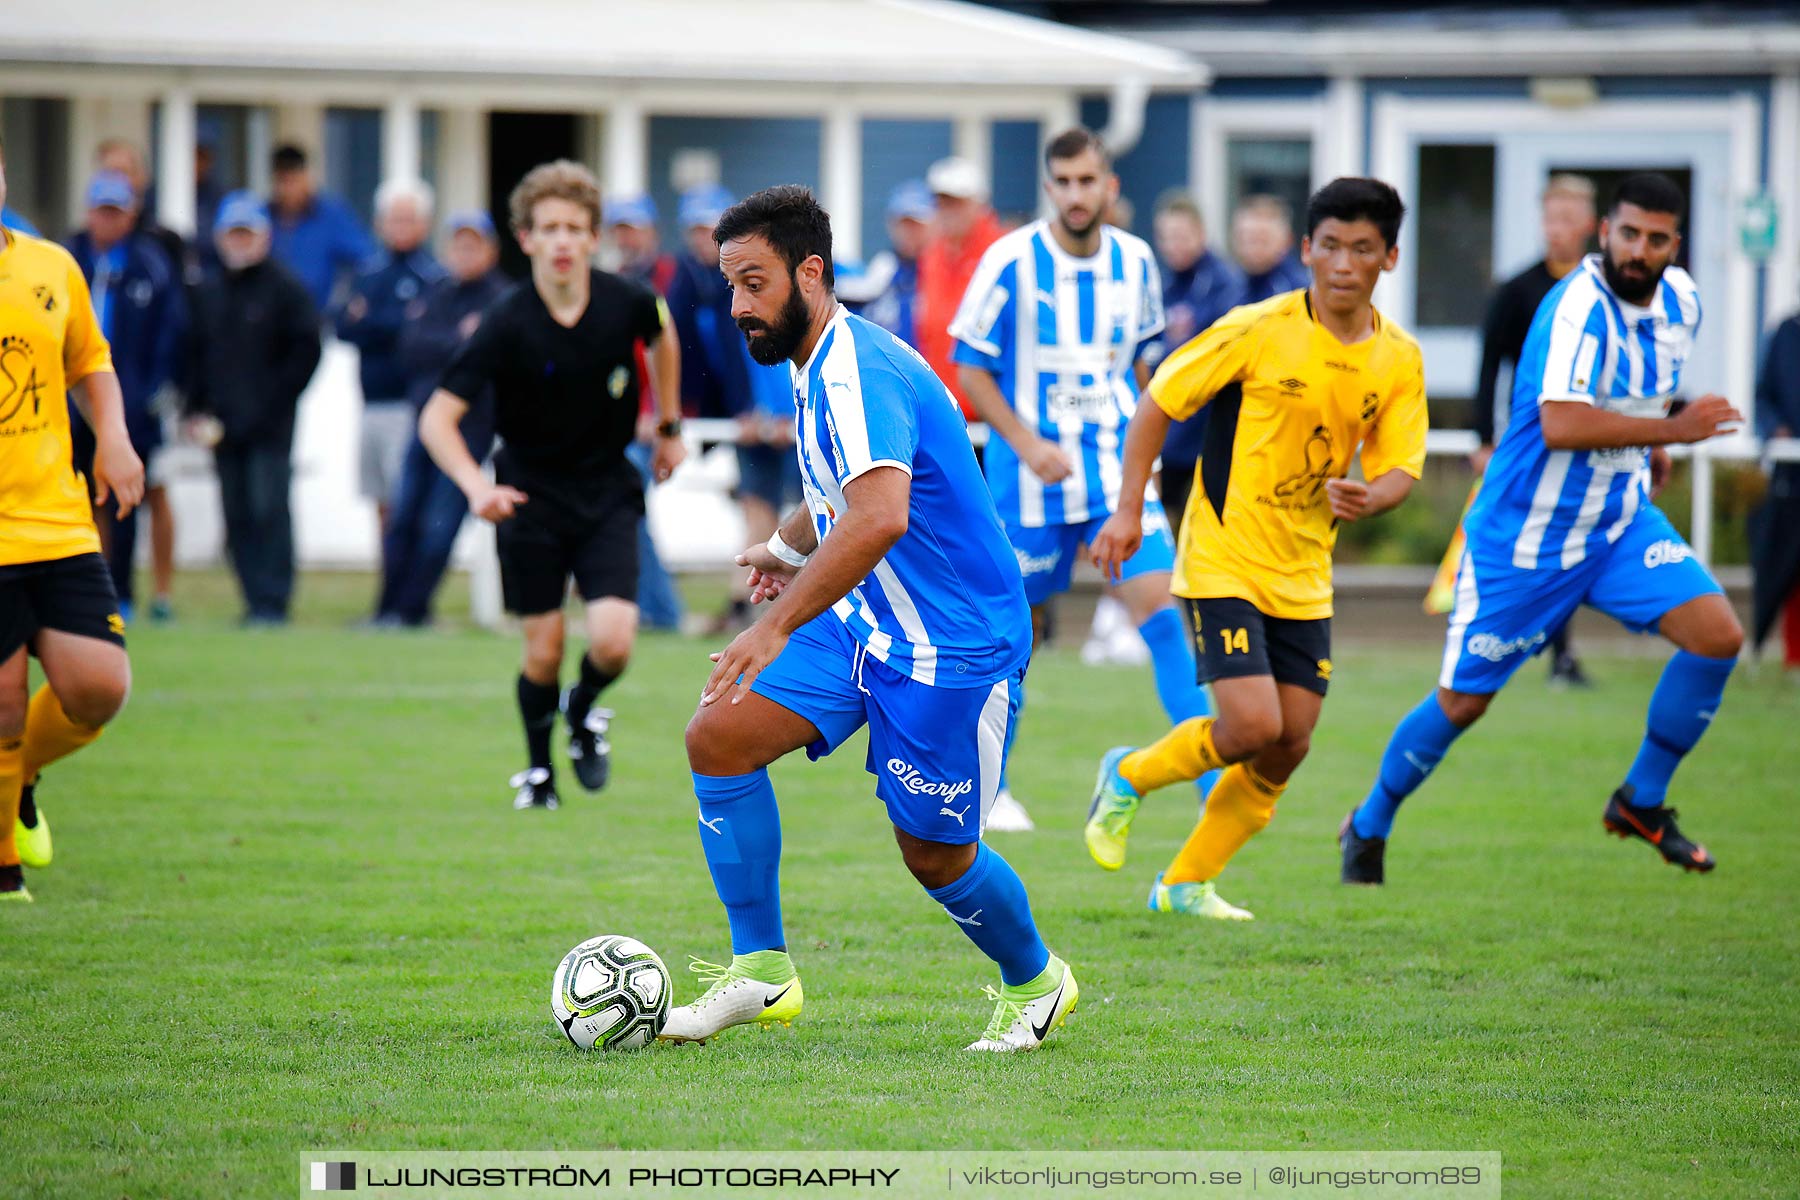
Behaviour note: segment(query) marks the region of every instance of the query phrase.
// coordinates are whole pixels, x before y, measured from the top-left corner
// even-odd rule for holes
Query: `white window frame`
[[[1409,202],[1417,195],[1417,143],[1437,136],[1446,141],[1466,140],[1476,133],[1496,141],[1508,133],[1562,133],[1573,126],[1592,136],[1610,132],[1639,134],[1660,129],[1719,134],[1730,139],[1729,182],[1734,202],[1759,190],[1761,114],[1759,101],[1751,93],[1729,93],[1716,98],[1694,97],[1676,101],[1604,100],[1573,111],[1544,105],[1528,99],[1463,98],[1381,95],[1371,105],[1370,173],[1393,184]],[[1755,267],[1744,255],[1727,249],[1725,287],[1708,298],[1708,322],[1722,323],[1727,387],[1732,398],[1746,404],[1752,396],[1757,340],[1755,317]],[[1402,227],[1400,268],[1382,278],[1375,295],[1376,304],[1405,327],[1415,324],[1417,221],[1409,221]]]

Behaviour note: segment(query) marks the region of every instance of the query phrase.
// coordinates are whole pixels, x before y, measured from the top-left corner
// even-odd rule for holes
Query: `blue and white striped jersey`
[[[798,452],[807,502],[822,544],[848,506],[843,488],[861,475],[879,466],[898,467],[911,477],[907,531],[867,577],[831,609],[872,657],[922,685],[959,688],[991,685],[1023,668],[1031,652],[1031,622],[1019,567],[980,475],[959,407],[919,354],[888,331],[840,307],[805,366],[794,370]]]
[[[984,254],[949,330],[957,342],[952,360],[990,370],[1026,426],[1060,445],[1077,468],[1060,484],[1044,484],[1002,439],[991,439],[984,454],[988,482],[1003,520],[1027,528],[1080,523],[1112,514],[1119,500],[1124,429],[1136,409],[1138,390],[1133,368],[1143,350],[1164,328],[1160,272],[1146,242],[1111,226],[1104,226],[1099,251],[1087,259],[1073,257],[1060,247],[1046,222],[1041,220],[1002,237]]]
[[[1488,466],[1480,491],[1465,523],[1465,533],[1478,565],[1533,569],[1570,569],[1622,535],[1638,512],[1649,504],[1649,456],[1646,447],[1600,450],[1550,450],[1544,442],[1539,410],[1541,401],[1574,401],[1640,417],[1664,417],[1675,395],[1701,319],[1701,306],[1695,282],[1682,268],[1668,267],[1646,308],[1624,303],[1607,284],[1600,255],[1591,254],[1548,293],[1534,317],[1515,372],[1510,422]]]

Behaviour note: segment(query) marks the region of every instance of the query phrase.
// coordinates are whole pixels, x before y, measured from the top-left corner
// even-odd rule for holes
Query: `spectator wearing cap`
[[[731,317],[731,295],[718,267],[718,249],[711,236],[719,218],[734,201],[730,193],[717,185],[692,189],[682,195],[677,212],[683,240],[666,298],[682,349],[681,386],[684,410],[690,415],[705,418],[735,418],[748,409],[747,355],[743,337]]]
[[[326,313],[341,282],[365,265],[378,249],[346,203],[317,189],[305,152],[298,145],[286,144],[276,149],[272,156],[271,223],[271,251],[276,260],[286,266],[306,287],[316,311]]]
[[[1258,303],[1274,296],[1310,286],[1310,275],[1296,255],[1292,211],[1285,201],[1273,195],[1254,195],[1245,199],[1233,212],[1231,223],[1231,252],[1246,279],[1246,303]]]
[[[605,216],[618,257],[618,274],[645,284],[660,296],[666,296],[676,270],[675,258],[661,249],[658,227],[658,209],[650,195],[640,193],[609,201],[605,208]]]
[[[87,280],[100,326],[110,345],[123,399],[126,425],[134,450],[148,464],[165,437],[157,404],[181,371],[187,308],[180,275],[157,241],[139,225],[139,197],[130,178],[122,172],[98,171],[87,186],[84,225],[67,244]],[[122,616],[130,621],[134,602],[133,571],[138,515],[137,508],[120,518],[109,508],[99,507],[96,514]],[[90,475],[95,445],[93,434],[71,406],[71,428],[77,470]],[[152,613],[160,618],[168,616],[171,580],[166,569],[157,570]],[[168,521],[168,499],[164,479],[150,478],[145,503]]]
[[[413,380],[398,351],[401,335],[411,309],[415,313],[425,291],[445,278],[445,272],[425,242],[430,232],[434,199],[430,186],[418,180],[389,180],[377,190],[375,204],[382,251],[354,281],[334,322],[338,338],[357,347],[363,401],[359,443],[359,475],[361,494],[375,504],[382,535],[387,530],[391,503],[415,429],[417,410],[408,396]]]
[[[990,205],[983,172],[975,163],[957,156],[939,160],[928,170],[926,183],[934,198],[934,230],[919,257],[917,303],[918,350],[962,406],[966,418],[973,419],[973,411],[960,389],[956,368],[950,363],[953,342],[948,329],[984,252],[1004,232]]]
[[[604,212],[618,258],[618,274],[649,286],[657,295],[666,297],[677,270],[675,257],[662,250],[657,226],[659,213],[652,197],[641,193],[609,201]],[[637,600],[642,628],[677,632],[684,612],[681,597],[656,548],[647,513],[640,519],[638,537],[639,568]],[[656,417],[645,352],[641,345],[637,350],[639,374],[642,384],[638,437],[625,453],[648,487],[652,484],[652,442]]]
[[[919,343],[917,322],[918,260],[930,235],[936,208],[931,192],[923,180],[911,180],[899,185],[889,197],[885,212],[890,248],[873,257],[853,289],[840,284],[839,297],[865,317],[917,348]]]
[[[416,416],[436,387],[445,367],[480,324],[483,312],[508,291],[510,285],[498,268],[499,248],[492,219],[485,211],[472,209],[451,214],[446,224],[446,274],[409,304],[397,347],[398,361],[407,378],[407,404],[415,419],[382,541],[382,584],[375,617],[377,626],[420,627],[430,622],[432,602],[450,559],[456,536],[468,509],[464,493],[435,465],[416,434]],[[473,456],[484,460],[492,447],[495,423],[493,398],[490,392],[473,397],[459,426]]]
[[[273,625],[287,622],[293,589],[294,557],[290,504],[292,443],[298,402],[317,365],[321,352],[319,314],[304,283],[271,256],[272,222],[259,197],[240,190],[222,199],[215,223],[215,244],[222,270],[203,281],[195,293],[194,352],[189,394],[192,410],[215,418],[218,439],[214,451],[225,523],[228,554],[244,599],[246,625]]]

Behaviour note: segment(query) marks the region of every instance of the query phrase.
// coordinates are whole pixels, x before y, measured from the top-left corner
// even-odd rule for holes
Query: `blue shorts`
[[[1658,508],[1644,508],[1614,544],[1568,569],[1522,569],[1476,564],[1470,552],[1465,552],[1459,571],[1439,685],[1455,691],[1482,696],[1496,692],[1583,603],[1607,614],[1634,632],[1653,631],[1665,614],[1699,596],[1721,594],[1723,590]]]
[[[839,619],[828,610],[797,630],[776,660],[756,678],[750,690],[809,720],[822,735],[806,752],[814,760],[832,753],[866,723],[870,729],[866,769],[877,778],[876,792],[894,825],[921,840],[962,845],[978,840],[993,803],[1020,702],[1024,671],[987,685],[958,688],[921,685],[866,654]]]
[[[738,495],[760,498],[782,516],[801,500],[802,484],[798,459],[794,448],[765,444],[738,445],[736,452],[739,471]]]
[[[1079,549],[1091,543],[1106,518],[1102,517],[1079,523],[1028,528],[1007,522],[1005,528],[1023,575],[1028,603],[1035,608],[1053,596],[1068,590]],[[1146,502],[1142,521],[1143,541],[1138,551],[1122,565],[1121,582],[1154,572],[1173,572],[1175,548],[1164,511],[1159,502]]]

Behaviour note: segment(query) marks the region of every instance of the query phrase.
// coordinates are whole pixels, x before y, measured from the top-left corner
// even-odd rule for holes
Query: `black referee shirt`
[[[1558,280],[1550,274],[1545,260],[1539,262],[1503,283],[1493,295],[1483,326],[1482,353],[1479,383],[1474,401],[1474,427],[1483,444],[1494,444],[1496,421],[1496,385],[1501,362],[1510,361],[1515,370],[1532,322],[1542,301]]]
[[[477,398],[490,383],[495,397],[496,430],[503,443],[495,458],[498,481],[524,490],[535,502],[542,497],[579,510],[622,489],[641,490],[641,479],[623,455],[635,436],[641,390],[636,346],[654,341],[664,331],[660,302],[648,288],[613,274],[591,270],[589,303],[573,328],[558,324],[531,283],[518,285],[495,302],[445,370],[440,386],[463,399]]]

